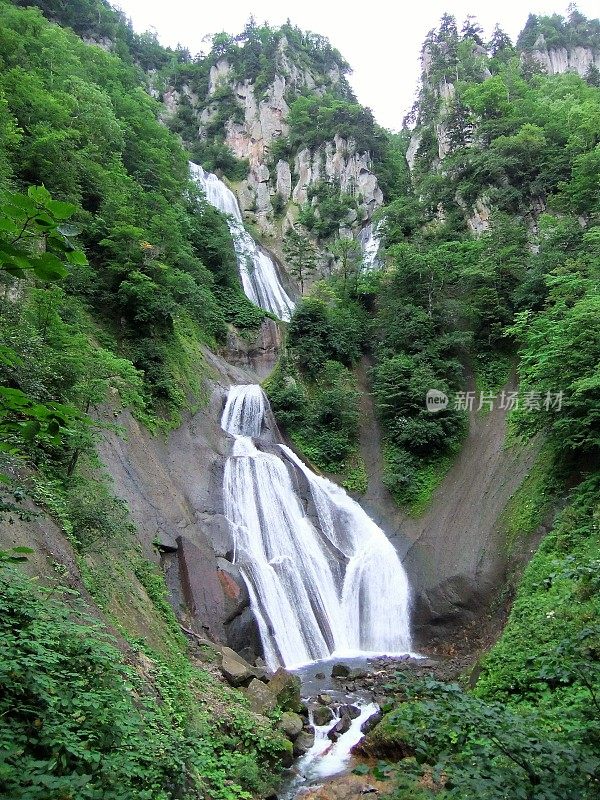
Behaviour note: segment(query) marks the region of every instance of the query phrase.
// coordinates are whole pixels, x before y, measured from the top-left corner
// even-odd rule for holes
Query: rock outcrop
[[[574,72],[584,77],[592,65],[600,69],[600,51],[589,47],[576,46],[571,48],[548,46],[542,34],[537,39],[532,50],[522,54],[521,59],[531,58],[544,69],[546,73],[550,75]]]
[[[261,653],[260,637],[254,616],[250,611],[248,592],[238,568],[232,563],[234,547],[230,528],[223,514],[222,499],[223,470],[231,439],[221,428],[219,423],[227,389],[233,383],[246,383],[258,380],[254,374],[240,371],[206,350],[206,360],[208,404],[195,414],[184,414],[181,426],[167,437],[153,436],[127,412],[121,412],[115,420],[125,431],[125,437],[109,431],[99,445],[99,455],[112,478],[115,492],[128,506],[144,554],[152,560],[161,562],[174,607],[180,618],[191,630],[216,642],[242,651],[251,661]]]

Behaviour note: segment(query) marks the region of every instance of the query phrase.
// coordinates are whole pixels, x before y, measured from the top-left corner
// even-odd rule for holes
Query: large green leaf
[[[32,259],[33,269],[36,276],[42,280],[54,281],[64,277],[68,274],[68,271],[60,259],[55,255],[51,253],[44,253],[40,256]]]

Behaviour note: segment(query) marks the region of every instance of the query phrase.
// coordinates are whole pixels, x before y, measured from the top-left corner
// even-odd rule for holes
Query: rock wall
[[[529,56],[543,68],[547,74],[551,75],[569,72],[575,72],[581,76],[585,76],[589,68],[593,65],[600,69],[600,51],[587,47],[578,46],[568,49],[564,47],[548,47],[543,35],[540,35],[536,41],[533,50],[527,54],[522,54],[522,60]]]

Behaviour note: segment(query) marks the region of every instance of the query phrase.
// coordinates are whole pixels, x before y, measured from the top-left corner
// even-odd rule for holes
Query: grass
[[[549,446],[544,446],[541,451],[535,463],[527,476],[510,500],[503,513],[500,520],[505,537],[505,546],[509,556],[521,542],[525,542],[541,525],[547,513],[552,502],[556,480],[553,476],[554,454]]]

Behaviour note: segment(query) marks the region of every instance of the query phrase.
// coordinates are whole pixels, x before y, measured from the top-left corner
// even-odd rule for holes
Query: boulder
[[[253,661],[257,655],[262,654],[262,645],[259,631],[255,616],[251,608],[247,607],[242,612],[242,613],[225,625],[226,641],[234,650],[244,651],[247,659]]]
[[[252,667],[240,658],[234,658],[227,654],[224,654],[221,666],[221,671],[224,677],[231,686],[238,687],[247,684],[254,678]]]
[[[313,747],[315,740],[315,734],[305,731],[301,731],[293,743],[293,751],[295,758],[305,754]]]
[[[341,718],[330,730],[327,734],[327,736],[331,741],[335,742],[341,735],[345,733],[350,729],[351,723],[351,719],[349,715],[345,714]]]
[[[347,678],[350,674],[351,670],[348,666],[342,663],[337,663],[332,666],[331,676],[334,678]]]
[[[322,680],[326,678],[326,677],[325,673],[321,672],[319,672],[315,674],[315,679],[320,680]]]
[[[316,707],[313,712],[313,720],[315,725],[322,726],[327,724],[333,720],[334,716],[333,711],[327,706],[320,705]]]
[[[347,704],[339,706],[339,713],[341,717],[348,715],[351,719],[355,719],[360,716],[361,713],[360,708],[354,705]]]
[[[217,558],[217,574],[223,591],[225,624],[227,624],[242,612],[250,603],[248,591],[239,567],[222,558]]]
[[[297,714],[293,712],[284,712],[278,724],[279,729],[283,732],[286,737],[291,740],[295,740],[302,730],[304,725],[303,719]]]
[[[255,713],[265,715],[274,710],[277,704],[277,699],[271,690],[262,682],[254,677],[244,692],[250,701],[252,709]]]
[[[302,706],[300,693],[301,687],[301,682],[299,677],[289,672],[283,668],[279,668],[268,683],[268,688],[274,695],[278,704],[282,710],[287,711],[300,712]]]
[[[320,704],[324,706],[329,706],[333,703],[333,699],[330,694],[325,693],[323,693],[318,695],[317,699],[319,703]]]
[[[383,717],[383,713],[380,709],[370,716],[362,723],[361,727],[361,731],[363,734],[367,734],[375,728],[379,723]]]

